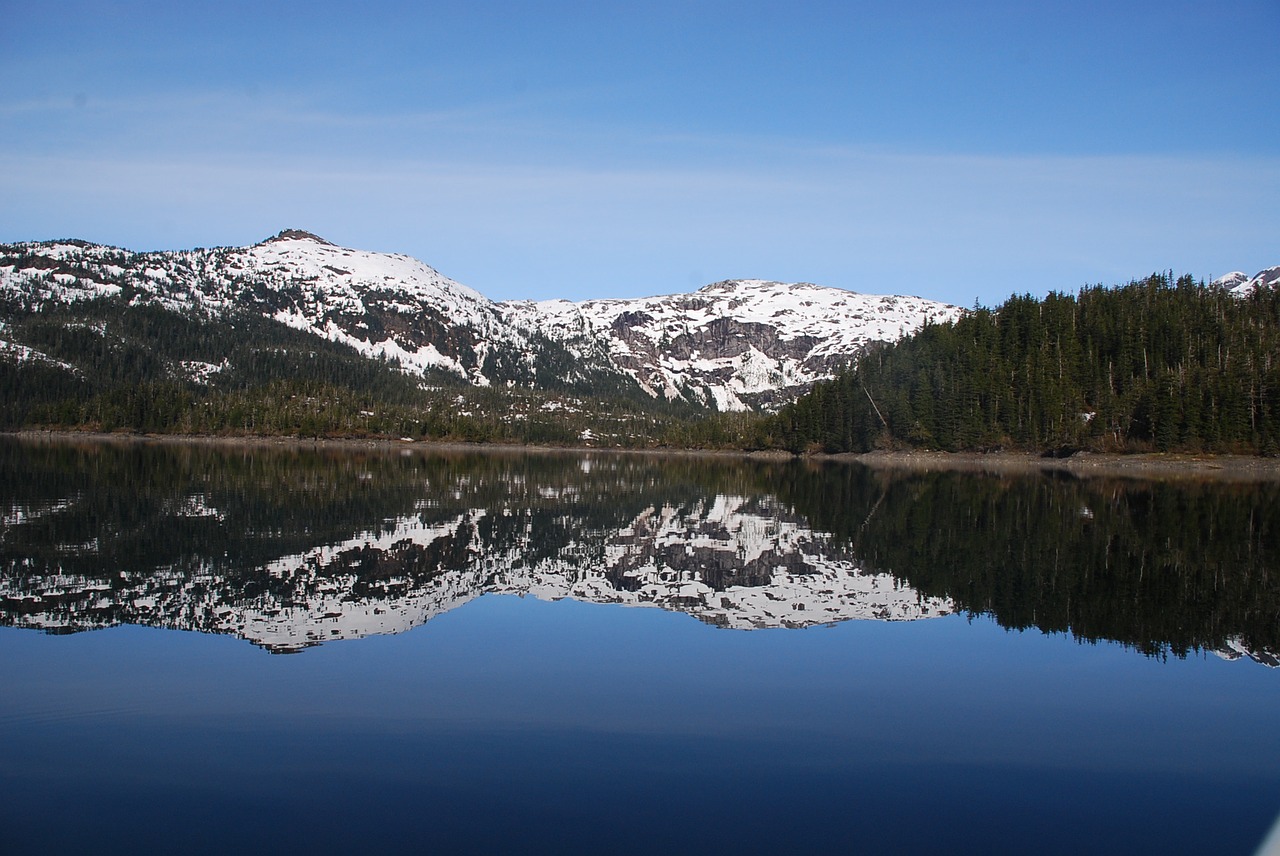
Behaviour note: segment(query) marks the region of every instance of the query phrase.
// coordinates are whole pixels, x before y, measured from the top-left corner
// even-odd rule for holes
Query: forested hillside
[[[928,325],[916,335],[867,354],[853,370],[815,389],[761,424],[759,443],[797,451],[860,452],[879,448],[914,447],[955,451],[1006,449],[1067,452],[1082,448],[1110,451],[1174,450],[1274,454],[1280,451],[1280,289],[1259,287],[1244,295],[1170,274],[1159,274],[1115,288],[1089,287],[1074,295],[1051,293],[1048,297],[1016,296],[994,309],[978,308],[953,323]]]
[[[633,385],[623,385],[610,395],[565,383],[554,391],[520,387],[473,387],[451,372],[439,371],[414,378],[385,359],[371,358],[346,345],[318,337],[252,313],[215,314],[182,312],[151,303],[131,303],[118,296],[32,307],[13,300],[0,306],[0,430],[51,428],[201,434],[323,436],[381,436],[473,441],[605,445],[650,445],[701,414],[696,408],[654,401]]]

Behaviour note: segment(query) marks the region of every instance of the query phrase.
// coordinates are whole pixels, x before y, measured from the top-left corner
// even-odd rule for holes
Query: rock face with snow
[[[74,240],[0,246],[0,297],[33,306],[107,296],[156,303],[178,311],[197,313],[253,312],[394,363],[411,374],[445,371],[479,385],[514,383],[547,388],[570,385],[616,388],[634,384],[651,396],[732,410],[771,406],[792,397],[851,362],[871,343],[895,340],[927,323],[956,319],[961,309],[921,298],[867,295],[813,285],[744,280],[715,283],[694,293],[625,300],[495,302],[408,256],[340,248],[308,232],[289,230],[251,247],[139,253]]]
[[[793,284],[752,280],[715,282],[694,293],[628,300],[553,301],[504,304],[504,310],[516,323],[538,327],[573,349],[594,341],[607,341],[610,360],[637,381],[650,395],[694,400],[726,411],[773,405],[794,397],[817,380],[830,377],[874,342],[893,342],[925,325],[957,319],[961,309],[916,297],[866,295],[805,283]]]

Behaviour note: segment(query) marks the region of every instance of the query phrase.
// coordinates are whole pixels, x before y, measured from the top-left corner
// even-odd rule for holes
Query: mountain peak
[[[756,295],[764,297],[794,292],[847,292],[847,289],[839,289],[807,282],[787,282],[759,279],[731,279],[715,282],[704,286],[695,293],[705,295]]]
[[[1240,271],[1231,272],[1215,280],[1216,284],[1240,296],[1248,295],[1255,289],[1275,288],[1280,286],[1280,266],[1274,266],[1259,272],[1251,277]]]
[[[296,229],[284,229],[275,235],[261,242],[261,244],[291,240],[306,240],[327,246],[336,246],[332,243],[315,234],[308,231]]]
[[[694,293],[702,295],[712,295],[737,292],[746,289],[764,284],[763,280],[739,279],[731,279],[714,282],[701,287]]]

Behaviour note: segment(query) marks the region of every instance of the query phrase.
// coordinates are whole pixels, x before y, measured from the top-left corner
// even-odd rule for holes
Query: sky
[[[966,306],[1128,280],[1166,269],[1206,279],[1280,264],[1280,3],[1275,0],[1056,2],[656,2],[179,3],[0,1],[0,242],[76,237],[138,250],[250,245],[286,228],[306,229],[344,246],[411,255],[494,299],[628,297],[675,293],[731,277],[802,281],[866,292],[913,294]]]

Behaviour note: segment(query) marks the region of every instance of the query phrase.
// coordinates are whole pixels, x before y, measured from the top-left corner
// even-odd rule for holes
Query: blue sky
[[[1067,3],[286,3],[70,3],[0,4],[0,242],[74,236],[143,250],[254,243],[283,228],[306,228],[343,245],[412,255],[494,298],[637,296],[687,290],[723,278],[758,277],[994,305],[1009,294],[1117,283],[1164,268],[1205,277],[1280,264],[1280,4],[1275,1]]]

